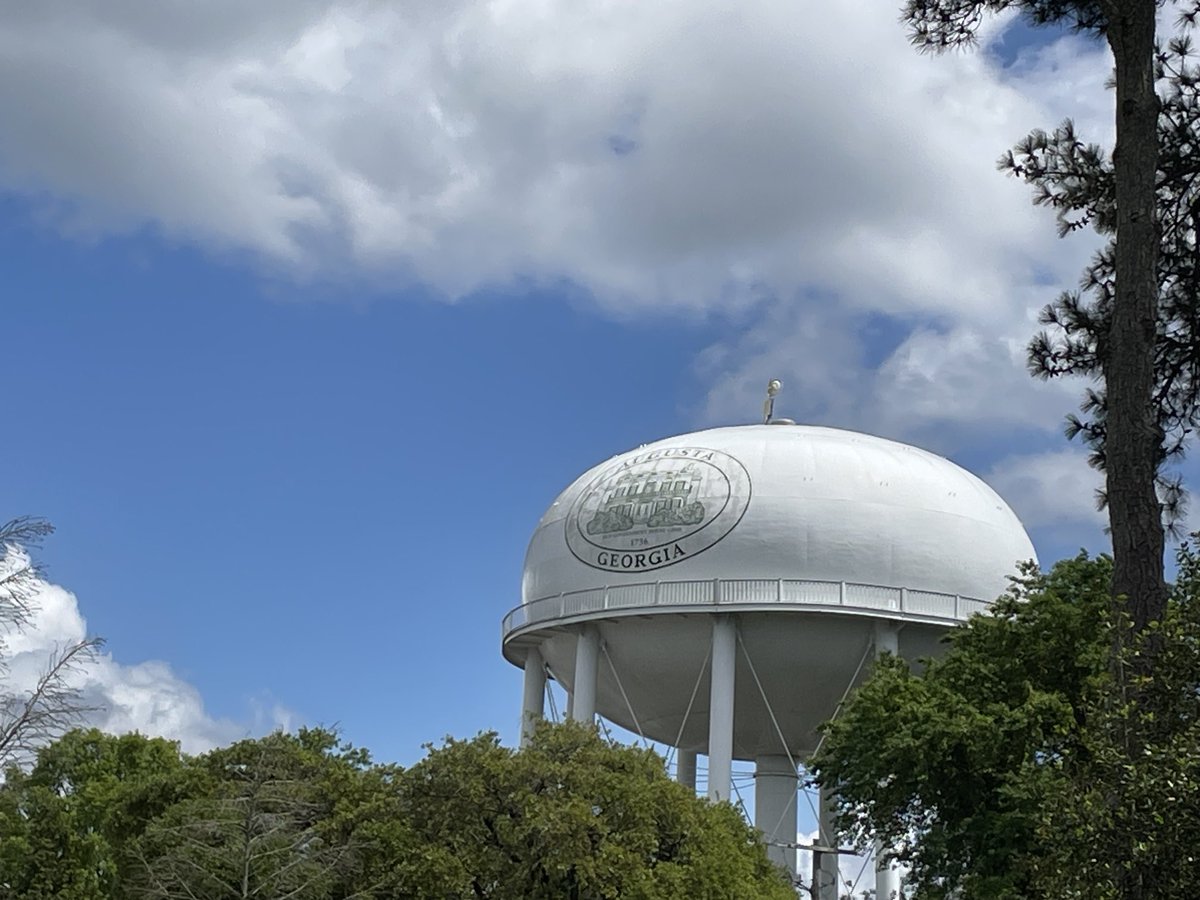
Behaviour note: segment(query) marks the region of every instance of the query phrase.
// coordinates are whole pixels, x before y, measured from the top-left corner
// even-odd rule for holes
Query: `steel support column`
[[[874,844],[874,850],[876,863],[875,878],[876,899],[881,900],[899,900],[901,887],[899,871],[885,863],[880,862],[885,849],[884,845],[878,839]]]
[[[895,900],[899,898],[900,884],[899,872],[886,863],[880,863],[886,850],[883,844],[877,840],[874,845],[876,865],[875,876],[876,900]],[[875,646],[877,658],[885,652],[898,654],[898,628],[893,622],[876,622],[875,633]]]
[[[571,718],[576,721],[590,723],[594,721],[596,709],[596,693],[600,644],[600,634],[595,625],[584,625],[577,638],[575,667],[571,709]]]
[[[731,800],[734,712],[734,700],[737,632],[734,617],[720,614],[714,619],[712,637],[708,757],[708,799],[715,802]]]
[[[524,687],[520,739],[521,747],[526,746],[536,726],[544,718],[544,704],[546,684],[546,672],[543,658],[539,648],[533,647],[528,651],[524,664]]]
[[[834,810],[834,802],[833,793],[821,787],[819,798],[819,832],[816,844],[823,848],[823,852],[814,853],[813,866],[813,881],[816,889],[813,893],[816,900],[839,900],[839,871],[838,838],[833,824]]]
[[[780,846],[780,844],[795,844],[797,833],[797,771],[791,760],[786,755],[764,755],[756,758],[755,781],[755,825],[762,834],[767,845],[768,858],[794,876],[796,869],[796,848]]]
[[[697,755],[695,751],[679,749],[676,755],[676,781],[688,787],[694,792],[696,787]]]

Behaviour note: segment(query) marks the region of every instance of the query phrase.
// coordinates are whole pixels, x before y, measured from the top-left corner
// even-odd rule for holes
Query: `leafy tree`
[[[730,804],[710,805],[667,777],[661,760],[654,752],[603,741],[588,727],[570,724],[540,727],[527,747],[518,752],[501,746],[491,733],[466,741],[448,740],[402,776],[399,795],[403,817],[413,828],[418,851],[396,862],[394,874],[399,896],[486,900],[596,900],[619,897],[631,900],[699,900],[740,897],[795,898],[782,873],[768,862],[757,835]]]
[[[1156,482],[1162,459],[1163,433],[1155,411],[1155,369],[1159,282],[1158,260],[1160,235],[1156,203],[1156,180],[1159,156],[1159,100],[1155,88],[1156,13],[1163,0],[907,0],[903,13],[915,44],[924,49],[941,50],[971,43],[984,14],[1016,9],[1034,25],[1063,25],[1106,39],[1115,66],[1116,136],[1111,179],[1111,232],[1115,238],[1112,252],[1111,309],[1096,347],[1096,363],[1105,385],[1101,464],[1105,470],[1114,562],[1112,585],[1114,596],[1126,598],[1133,626],[1138,633],[1163,616],[1167,592],[1163,566],[1164,536]],[[1194,6],[1185,18],[1198,14]]]
[[[31,771],[10,767],[0,788],[0,897],[73,900],[123,895],[122,888],[129,880],[123,857],[123,848],[142,831],[147,822],[195,789],[196,780],[174,742],[132,734],[116,737],[93,730],[71,732],[40,750]]]
[[[1060,823],[1065,832],[1081,839],[1051,844],[1060,850],[1058,869],[1084,893],[1112,889],[1117,897],[1169,891],[1186,896],[1172,880],[1183,870],[1164,864],[1159,854],[1180,850],[1156,819],[1137,823],[1145,839],[1135,847],[1122,837],[1122,829],[1135,827],[1137,808],[1121,800],[1154,796],[1159,809],[1177,808],[1182,787],[1194,778],[1190,759],[1176,751],[1180,744],[1194,746],[1196,736],[1179,727],[1178,704],[1170,692],[1181,684],[1178,647],[1186,645],[1179,605],[1166,607],[1167,622],[1158,626],[1135,604],[1116,618],[1150,639],[1143,654],[1127,645],[1125,628],[1115,636],[1110,697],[1093,699],[1095,727],[1089,731],[1087,752],[1072,758],[1055,811],[1075,816]],[[1163,466],[1183,454],[1188,438],[1200,422],[1200,267],[1196,249],[1200,226],[1197,142],[1200,137],[1200,85],[1188,34],[1169,41],[1157,54],[1155,76],[1160,87],[1159,140],[1156,192],[1159,233],[1157,327],[1155,337],[1153,411],[1161,437],[1156,462],[1159,491],[1169,526],[1178,524],[1183,490],[1178,475],[1165,475]],[[1069,120],[1051,134],[1035,131],[1001,161],[1001,166],[1035,186],[1035,201],[1056,210],[1062,235],[1089,224],[1110,240],[1086,269],[1079,290],[1063,294],[1043,311],[1042,322],[1055,330],[1036,336],[1030,347],[1031,369],[1043,378],[1065,375],[1104,376],[1103,362],[1116,335],[1113,329],[1117,243],[1114,164],[1097,145],[1083,143]],[[1082,417],[1069,420],[1068,435],[1081,435],[1092,449],[1092,462],[1103,469],[1108,448],[1109,392],[1104,383],[1086,393]],[[1080,885],[1065,860],[1087,860],[1088,883]],[[1182,18],[1190,26],[1197,15],[1194,7]],[[1196,822],[1185,808],[1178,820]],[[1106,785],[1107,794],[1096,794],[1095,785]]]
[[[90,661],[104,642],[99,638],[86,638],[59,648],[48,658],[41,674],[28,690],[16,690],[6,683],[10,668],[6,661],[4,635],[27,631],[37,610],[36,595],[42,583],[42,569],[29,555],[54,528],[43,519],[21,517],[0,525],[0,770],[12,762],[27,762],[38,748],[71,728],[83,714],[92,710],[86,706],[80,693],[70,683],[72,673]]]
[[[1106,665],[1102,625],[1110,573],[1107,561],[1081,558],[1057,565],[1046,577],[1027,569],[1019,588],[997,603],[989,616],[976,616],[951,635],[947,654],[916,673],[900,658],[887,656],[829,726],[813,767],[821,784],[837,788],[842,826],[859,843],[878,834],[911,870],[909,883],[919,885],[919,896],[941,897],[961,888],[966,897],[1023,897],[1029,895],[1028,857],[1036,851],[1038,755],[1061,754],[1075,727],[1074,716],[1088,681]]]
[[[134,871],[130,894],[157,900],[224,900],[256,898],[295,898],[301,900],[345,896],[341,888],[354,869],[355,839],[336,820],[340,792],[359,777],[370,763],[366,752],[342,745],[333,733],[320,729],[303,729],[296,735],[276,733],[257,740],[245,740],[196,760],[205,780],[205,790],[172,805],[146,824],[144,831],[128,849]]]
[[[0,787],[0,900],[35,900],[295,898],[299,900],[394,900],[398,898],[566,900],[702,900],[795,898],[783,874],[769,863],[757,834],[729,804],[712,806],[666,777],[661,759],[651,752],[604,742],[591,729],[574,724],[541,728],[530,746],[518,751],[501,747],[493,734],[446,743],[410,769],[373,764],[365,751],[342,744],[332,732],[315,729],[245,741],[190,759],[163,740],[75,731],[42,751],[32,772],[14,769]]]
[[[1069,419],[1068,435],[1081,435],[1092,449],[1091,463],[1104,470],[1114,554],[1109,672],[1086,702],[1091,727],[1080,736],[1088,741],[1063,759],[1060,810],[1075,810],[1068,842],[1054,835],[1060,859],[1089,860],[1086,871],[1102,870],[1107,880],[1096,895],[1125,897],[1166,896],[1181,869],[1165,864],[1159,849],[1178,847],[1150,821],[1139,823],[1163,840],[1130,847],[1128,835],[1150,795],[1166,802],[1160,787],[1187,783],[1187,762],[1172,749],[1194,740],[1167,712],[1181,675],[1168,670],[1165,687],[1157,681],[1156,662],[1172,643],[1186,645],[1163,573],[1164,524],[1177,525],[1183,490],[1179,479],[1163,472],[1165,464],[1182,454],[1188,436],[1200,421],[1200,305],[1200,275],[1196,253],[1200,207],[1197,158],[1199,81],[1186,31],[1162,48],[1155,47],[1155,17],[1163,3],[1145,0],[1007,0],[910,0],[905,10],[918,44],[939,49],[971,39],[983,13],[1017,8],[1034,24],[1065,24],[1107,40],[1115,65],[1117,143],[1111,156],[1079,139],[1070,120],[1050,134],[1036,130],[1001,160],[1001,166],[1035,186],[1035,201],[1057,210],[1061,234],[1089,225],[1110,240],[1085,271],[1079,291],[1066,293],[1044,310],[1042,322],[1055,330],[1036,336],[1030,347],[1030,368],[1039,376],[1086,375],[1101,383],[1084,395],[1083,416]],[[1196,24],[1200,3],[1177,3],[1183,28]]]
[[[87,900],[185,896],[190,898],[363,896],[354,886],[361,860],[353,854],[359,843],[355,829],[368,821],[370,789],[372,776],[390,767],[370,767],[366,752],[343,746],[331,732],[315,729],[245,741],[196,757],[183,756],[175,743],[134,734],[115,737],[95,731],[74,731],[39,751],[37,763],[28,773],[12,766],[0,788],[0,898]]]
[[[915,671],[899,658],[886,657],[827,730],[820,754],[813,762],[818,782],[837,791],[841,827],[861,846],[878,834],[912,870],[908,885],[920,898],[1115,898],[1131,895],[1182,899],[1193,897],[1200,873],[1195,847],[1200,845],[1200,655],[1200,562],[1187,546],[1180,555],[1180,577],[1158,631],[1162,643],[1154,677],[1138,676],[1152,703],[1130,703],[1109,658],[1115,622],[1109,602],[1111,563],[1107,557],[1063,561],[1045,575],[1030,567],[988,616],[976,616],[950,634],[947,654]],[[1128,730],[1140,731],[1142,754],[1132,759],[1126,751]]]
[[[1189,546],[1179,553],[1179,573],[1163,622],[1155,628],[1158,647],[1153,676],[1134,675],[1127,695],[1113,688],[1119,682],[1107,674],[1094,682],[1084,701],[1084,727],[1079,729],[1076,752],[1064,756],[1039,805],[1038,832],[1043,844],[1034,869],[1041,883],[1055,885],[1059,897],[1104,900],[1120,897],[1131,883],[1141,895],[1172,900],[1194,897],[1200,880],[1200,629],[1200,560]],[[1129,648],[1122,648],[1121,666],[1137,671]],[[1137,736],[1138,754],[1127,753],[1131,733]],[[1140,702],[1129,702],[1135,692]]]

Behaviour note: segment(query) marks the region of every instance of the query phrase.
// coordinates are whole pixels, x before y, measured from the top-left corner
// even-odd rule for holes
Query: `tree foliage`
[[[1100,0],[906,0],[901,17],[909,25],[912,42],[920,49],[935,52],[975,44],[977,32],[986,15],[1016,10],[1033,26],[1064,25],[1075,30],[1103,35],[1111,12],[1117,4]]]
[[[130,871],[123,852],[149,822],[196,789],[196,778],[172,742],[134,734],[116,737],[93,730],[71,732],[39,751],[36,764],[27,772],[15,766],[10,767],[0,788],[0,898],[81,900],[127,896]]]
[[[1172,900],[1194,897],[1200,880],[1200,578],[1200,557],[1186,545],[1179,555],[1179,571],[1164,620],[1154,627],[1160,648],[1152,675],[1143,674],[1128,646],[1121,648],[1120,671],[1094,680],[1083,704],[1084,722],[1077,732],[1077,749],[1063,759],[1039,806],[1038,829],[1043,845],[1035,863],[1040,882],[1055,884],[1058,897],[1105,900],[1119,897],[1131,887],[1141,895]],[[1121,670],[1128,674],[1128,689],[1121,690]],[[1132,742],[1139,750],[1133,755],[1127,751]]]
[[[1200,696],[1200,562],[1187,546],[1180,554],[1181,574],[1159,631],[1163,646],[1153,679],[1143,676],[1138,695],[1154,702],[1134,704],[1109,660],[1114,630],[1121,627],[1110,607],[1111,560],[1081,556],[1058,564],[1046,575],[1029,568],[987,616],[976,616],[951,634],[947,654],[915,671],[899,658],[887,657],[829,727],[815,766],[818,782],[838,791],[841,828],[861,846],[878,834],[912,870],[909,885],[921,898],[1117,898],[1131,890],[1158,898],[1191,898],[1200,872],[1194,848],[1200,844]],[[1129,730],[1138,729],[1142,753],[1132,759],[1126,751]]]
[[[591,729],[573,724],[540,728],[526,749],[503,748],[492,734],[444,742],[409,770],[373,763],[365,751],[342,744],[332,732],[316,729],[246,741],[196,757],[185,757],[172,743],[133,735],[119,738],[76,731],[42,750],[31,772],[14,770],[0,789],[0,898],[155,898],[161,900],[412,898],[448,900],[530,898],[689,900],[696,898],[793,898],[783,874],[768,862],[757,834],[730,805],[711,805],[667,778],[661,759],[651,752],[603,741]]]
[[[355,835],[333,822],[340,787],[359,778],[370,759],[364,752],[341,745],[332,733],[322,730],[302,730],[296,735],[277,733],[258,740],[245,740],[197,760],[203,790],[180,799],[148,822],[139,837],[127,847],[131,870],[129,893],[150,900],[194,900],[198,898],[291,898],[309,900],[343,895],[347,878],[354,870]]]
[[[674,898],[795,897],[779,870],[768,862],[757,835],[730,804],[708,804],[666,776],[661,758],[653,752],[600,740],[589,727],[543,725],[520,752],[501,747],[494,735],[482,735],[470,741],[448,741],[407,773],[400,790],[405,819],[412,823],[425,854],[406,865],[407,888],[418,896],[542,900],[596,900],[619,897],[634,900],[670,900]]]
[[[1197,236],[1200,232],[1200,74],[1192,60],[1193,44],[1186,34],[1172,40],[1157,53],[1156,72],[1160,93],[1157,205],[1161,238],[1158,260],[1158,299],[1152,408],[1162,437],[1155,462],[1160,493],[1168,525],[1181,521],[1183,492],[1180,477],[1163,467],[1184,454],[1188,438],[1200,422],[1200,260],[1197,256]],[[1085,269],[1078,289],[1065,292],[1042,310],[1041,323],[1049,328],[1032,339],[1029,356],[1031,371],[1039,377],[1081,376],[1097,381],[1085,394],[1081,416],[1069,417],[1067,436],[1080,436],[1091,448],[1093,465],[1104,470],[1108,391],[1102,381],[1103,361],[1109,354],[1115,286],[1115,192],[1112,159],[1098,144],[1084,142],[1069,119],[1052,132],[1034,131],[1001,159],[1000,167],[1034,186],[1034,202],[1055,210],[1062,236],[1088,226],[1110,239]]]
[[[1192,788],[1191,762],[1181,752],[1196,742],[1187,725],[1198,682],[1180,670],[1180,647],[1189,648],[1183,612],[1189,608],[1176,593],[1173,605],[1164,575],[1164,528],[1180,521],[1182,482],[1165,467],[1183,453],[1200,417],[1197,242],[1197,174],[1197,73],[1187,32],[1200,14],[1196,0],[1178,3],[1180,35],[1162,47],[1156,42],[1157,10],[1165,4],[1151,0],[909,0],[904,12],[918,46],[937,49],[968,43],[985,13],[1016,9],[1034,24],[1066,25],[1104,39],[1112,53],[1116,143],[1110,154],[1079,139],[1070,120],[1050,134],[1036,130],[1001,160],[1001,167],[1033,184],[1036,202],[1056,210],[1062,235],[1089,225],[1109,241],[1083,273],[1079,289],[1060,296],[1041,315],[1046,330],[1030,344],[1030,368],[1040,377],[1079,375],[1093,379],[1078,416],[1068,419],[1068,436],[1081,436],[1091,449],[1091,464],[1103,470],[1113,549],[1112,595],[1117,601],[1105,620],[1110,649],[1105,672],[1096,676],[1086,697],[1072,705],[1077,727],[1065,732],[1076,744],[1027,763],[1019,784],[1051,777],[1045,792],[1058,800],[1053,807],[1029,801],[1040,817],[1039,848],[995,844],[1025,867],[1023,875],[1047,890],[1046,873],[1054,873],[1059,896],[1149,897],[1187,896],[1195,852],[1176,842],[1159,816],[1176,809],[1193,845],[1199,836],[1190,806],[1179,803],[1180,787]],[[982,873],[979,856],[956,854],[971,873]],[[954,822],[953,829],[991,820],[978,815]],[[1017,804],[1020,793],[1013,787],[995,802]],[[1046,821],[1058,821],[1062,831],[1046,830]],[[1028,806],[1017,817],[1030,824]]]

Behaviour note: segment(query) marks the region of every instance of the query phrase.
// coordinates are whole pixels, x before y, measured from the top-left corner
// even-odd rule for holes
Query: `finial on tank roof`
[[[763,406],[764,424],[791,425],[796,424],[794,420],[787,418],[775,418],[773,414],[775,398],[780,392],[782,388],[782,382],[776,378],[769,381],[767,388],[767,396]]]

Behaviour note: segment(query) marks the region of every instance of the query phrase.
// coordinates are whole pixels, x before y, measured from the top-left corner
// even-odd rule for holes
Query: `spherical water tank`
[[[935,654],[946,628],[986,608],[1005,588],[1018,563],[1036,556],[1026,532],[1009,506],[983,481],[948,460],[918,448],[873,436],[828,427],[755,425],[719,428],[672,437],[619,454],[587,471],[558,496],[537,525],[525,559],[521,603],[503,619],[503,654],[526,670],[525,720],[541,714],[541,686],[547,674],[571,692],[578,719],[597,714],[647,738],[710,757],[710,797],[726,799],[730,758],[796,762],[814,751],[819,729],[881,648],[912,658]]]

